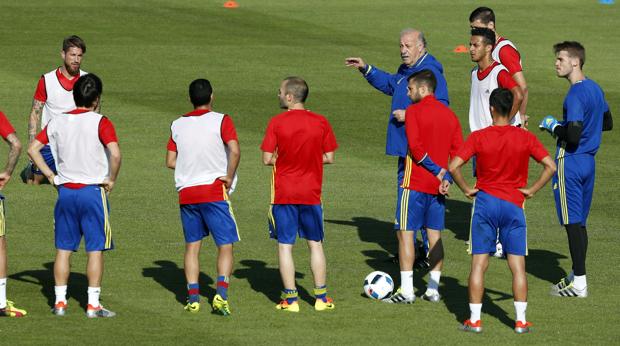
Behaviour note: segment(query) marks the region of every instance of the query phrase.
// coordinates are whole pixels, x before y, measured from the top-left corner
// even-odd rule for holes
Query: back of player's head
[[[77,107],[92,107],[100,96],[102,94],[103,88],[101,79],[94,74],[90,73],[80,77],[75,84],[73,90],[73,96],[75,103]]]
[[[470,23],[474,22],[478,20],[484,24],[486,25],[490,23],[491,22],[495,23],[495,15],[492,9],[488,7],[479,7],[475,9],[475,10],[471,12],[469,19]]]
[[[513,96],[510,90],[503,88],[497,88],[491,93],[490,98],[490,105],[495,111],[499,115],[506,117],[508,117],[513,103]]]
[[[494,46],[496,38],[495,33],[495,32],[490,29],[486,28],[472,28],[471,31],[471,36],[480,36],[483,38],[483,42],[485,45],[489,45]]]
[[[285,94],[289,94],[292,95],[294,101],[298,102],[303,103],[305,102],[308,96],[309,92],[309,88],[305,80],[299,77],[291,76],[293,77],[288,77],[284,79],[284,90]]]
[[[209,104],[211,102],[213,90],[211,84],[208,80],[204,79],[197,79],[190,83],[189,90],[189,94],[191,103],[196,107],[197,107]]]
[[[570,57],[574,58],[578,58],[580,62],[580,68],[582,68],[585,62],[585,49],[579,42],[573,41],[566,41],[555,44],[553,47],[556,55],[561,51],[567,52]]]
[[[433,72],[427,69],[425,69],[412,74],[408,79],[408,81],[413,81],[417,86],[424,85],[434,94],[436,88],[437,82],[436,78]]]
[[[73,35],[68,37],[63,40],[63,51],[66,52],[73,47],[82,49],[82,53],[86,53],[86,46],[84,41],[79,37],[75,35]]]

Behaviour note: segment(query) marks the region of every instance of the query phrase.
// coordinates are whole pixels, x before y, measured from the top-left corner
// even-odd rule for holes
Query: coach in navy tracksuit
[[[407,78],[414,73],[426,69],[432,71],[437,81],[435,96],[439,101],[448,106],[449,100],[446,80],[443,74],[443,68],[440,62],[426,51],[426,41],[422,32],[412,29],[404,29],[400,35],[400,54],[403,62],[395,74],[390,74],[364,62],[362,58],[356,57],[346,58],[346,65],[356,67],[361,71],[368,82],[378,90],[392,97],[391,111],[389,117],[386,142],[386,154],[392,156],[398,156],[398,167],[397,184],[398,188],[397,203],[400,203],[403,188],[401,187],[404,174],[405,158],[407,156],[408,146],[405,130],[405,109],[412,103],[407,94]]]

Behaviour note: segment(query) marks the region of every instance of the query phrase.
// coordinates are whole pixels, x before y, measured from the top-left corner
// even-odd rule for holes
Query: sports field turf
[[[85,254],[82,250],[73,256],[68,316],[58,319],[48,312],[53,299],[53,207],[57,193],[49,186],[33,187],[20,183],[17,174],[6,189],[9,250],[9,297],[29,312],[25,319],[0,319],[0,344],[223,344],[447,344],[466,343],[611,344],[619,342],[620,298],[618,283],[620,256],[618,168],[620,164],[619,129],[604,134],[597,160],[596,190],[589,225],[588,279],[590,298],[564,299],[548,296],[549,285],[561,278],[570,267],[566,236],[557,222],[549,185],[526,205],[530,254],[527,260],[529,296],[528,319],[534,323],[534,334],[514,335],[510,274],[504,260],[492,259],[487,276],[483,316],[485,331],[482,335],[466,335],[456,328],[468,315],[466,282],[471,258],[465,253],[470,204],[454,186],[448,203],[447,228],[443,234],[447,257],[440,290],[445,299],[438,305],[418,300],[414,305],[392,306],[362,297],[362,278],[373,270],[386,270],[398,281],[398,267],[388,261],[398,245],[391,229],[395,203],[395,159],[384,155],[386,121],[390,99],[370,87],[357,71],[344,67],[344,57],[357,56],[392,72],[399,64],[398,33],[411,25],[426,32],[430,50],[445,66],[452,107],[466,129],[471,64],[468,54],[452,54],[453,47],[469,42],[467,15],[481,3],[470,1],[357,1],[241,0],[239,9],[223,9],[221,0],[80,1],[36,0],[1,4],[0,107],[16,127],[21,141],[26,142],[27,117],[38,77],[60,64],[60,43],[65,36],[78,33],[88,44],[82,69],[98,74],[104,81],[103,112],[115,123],[123,154],[121,175],[110,197],[112,228],[117,249],[107,254],[101,301],[119,315],[114,319],[87,320],[84,315],[86,300]],[[188,82],[201,76],[210,79],[215,88],[215,110],[230,114],[237,126],[242,152],[238,189],[231,197],[243,241],[235,248],[235,269],[230,285],[231,317],[211,315],[205,303],[199,315],[183,311],[186,291],[182,267],[183,241],[172,171],[163,166],[170,121],[190,110],[187,94]],[[269,117],[279,112],[276,95],[280,80],[289,75],[302,75],[310,84],[309,108],[328,117],[340,143],[335,165],[325,168],[324,196],[329,291],[338,306],[334,312],[316,313],[310,304],[312,288],[306,245],[299,243],[295,252],[302,311],[296,315],[275,312],[280,284],[274,243],[267,238],[266,215],[268,206],[270,169],[262,166],[258,147]],[[581,41],[587,49],[586,74],[603,87],[618,128],[620,113],[620,69],[616,60],[620,53],[620,5],[600,5],[596,0],[485,2],[497,12],[498,32],[513,40],[521,51],[529,90],[529,112],[532,126],[546,114],[561,115],[561,105],[569,83],[554,76],[552,44],[567,39]],[[208,238],[203,248],[201,281],[204,303],[214,295],[214,244]],[[419,294],[427,281],[418,270],[413,278]],[[550,135],[535,131],[551,152],[555,147]],[[2,165],[7,154],[4,144],[0,150]],[[18,168],[27,163],[24,154]]]

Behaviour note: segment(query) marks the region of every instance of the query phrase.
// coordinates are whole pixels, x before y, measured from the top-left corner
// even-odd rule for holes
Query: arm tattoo
[[[21,145],[16,135],[13,133],[8,136],[6,140],[8,142],[10,149],[8,154],[8,158],[5,170],[10,176],[15,168],[19,158],[21,150]]]
[[[37,134],[37,131],[39,127],[39,123],[41,119],[42,112],[44,105],[44,103],[40,101],[35,99],[33,101],[31,113],[29,118],[28,129],[29,142],[32,142]]]

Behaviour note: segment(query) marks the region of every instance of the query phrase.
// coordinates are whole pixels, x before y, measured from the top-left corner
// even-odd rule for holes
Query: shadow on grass
[[[444,286],[443,291],[443,299],[448,310],[454,315],[456,320],[459,324],[469,318],[469,308],[468,287],[459,283],[458,279],[447,276],[443,276],[441,280]],[[482,301],[483,304],[482,313],[487,314],[496,318],[501,322],[511,328],[514,328],[514,319],[509,316],[509,314],[493,302],[512,299],[513,295],[502,292],[486,288],[484,294]]]
[[[266,263],[262,261],[252,260],[243,260],[239,263],[244,266],[244,268],[236,269],[233,274],[236,278],[243,279],[247,279],[252,289],[257,292],[265,295],[270,300],[275,303],[280,302],[280,292],[277,288],[282,286],[280,274],[278,268],[271,268],[267,267]],[[297,286],[298,293],[300,299],[313,305],[315,301],[314,297],[304,288],[298,285]],[[304,277],[304,274],[296,272],[294,276],[298,279]]]
[[[526,259],[526,272],[540,279],[548,282],[554,284],[567,275],[564,269],[561,268],[559,260],[567,258],[566,256],[552,251],[537,249],[529,249]]]
[[[183,268],[180,267],[174,262],[166,260],[160,260],[153,262],[158,267],[143,268],[142,275],[145,277],[149,277],[174,294],[176,299],[180,304],[185,305],[187,302],[187,291],[186,280]],[[203,297],[213,297],[217,291],[212,287],[214,280],[200,271],[199,278],[200,292]]]
[[[9,278],[19,281],[40,285],[42,295],[47,298],[47,302],[50,307],[53,307],[55,300],[55,294],[54,289],[55,283],[53,271],[54,262],[48,262],[41,265],[46,269],[32,270],[24,271],[10,275]],[[87,292],[88,284],[88,280],[86,274],[71,272],[68,281],[67,298],[73,298],[79,302],[80,306],[84,309],[86,309],[88,302],[88,296]]]
[[[469,237],[469,233],[471,214],[471,203],[450,199],[446,199],[445,228],[454,233],[456,239],[460,240],[467,241]],[[451,190],[453,194],[455,190]]]

